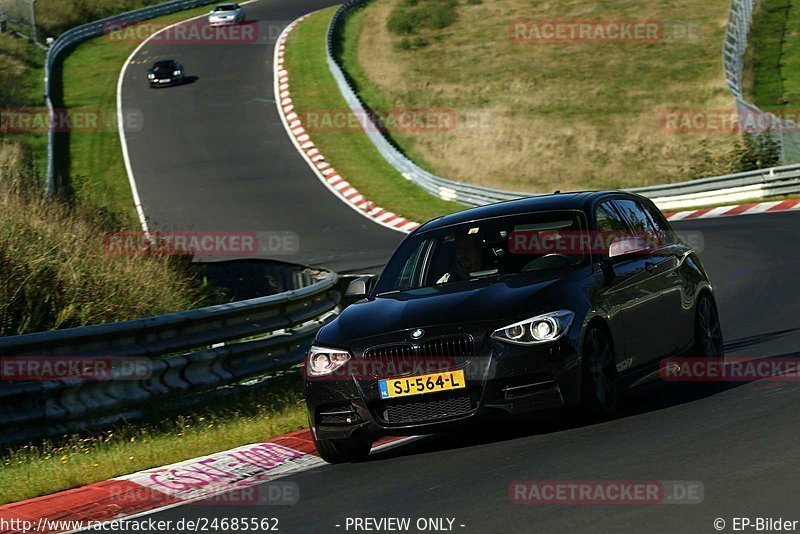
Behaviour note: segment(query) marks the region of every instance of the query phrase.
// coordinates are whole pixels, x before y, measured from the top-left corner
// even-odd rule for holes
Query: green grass
[[[526,192],[626,187],[684,180],[725,171],[721,163],[738,138],[734,135],[694,131],[678,135],[662,126],[663,113],[672,109],[694,111],[730,109],[734,104],[721,76],[721,51],[728,0],[685,0],[679,3],[656,0],[621,0],[541,2],[526,0],[495,0],[491,2],[458,2],[455,21],[443,28],[418,27],[408,46],[391,28],[392,16],[409,3],[404,0],[382,0],[373,2],[346,22],[343,56],[348,73],[355,81],[361,96],[372,109],[448,108],[458,116],[458,126],[444,131],[409,131],[390,129],[391,138],[417,163],[438,175],[465,182]],[[515,21],[545,21],[549,20],[654,20],[660,23],[665,37],[654,42],[526,42],[513,39],[509,31]]]
[[[363,28],[367,11],[362,9],[355,12],[347,18],[339,48],[339,56],[343,64],[344,69],[354,86],[357,93],[372,109],[381,110],[389,110],[394,108],[393,104],[376,84],[372,83],[364,71],[358,59],[358,40]],[[435,166],[428,161],[425,156],[415,149],[416,145],[414,136],[402,131],[390,131],[391,138],[402,150],[404,154],[422,168],[435,174],[437,170]]]
[[[75,26],[149,5],[161,3],[162,0],[37,0],[37,23],[39,32],[42,39],[47,36],[58,36],[63,32]]]
[[[754,104],[763,109],[779,114],[786,112],[794,113],[795,119],[800,108],[800,65],[797,60],[800,55],[800,0],[761,0],[757,5],[751,29],[748,52],[745,65],[745,90]]]
[[[246,444],[260,442],[304,427],[307,423],[305,407],[302,401],[302,388],[298,372],[274,379],[275,385],[257,392],[217,401],[212,406],[174,413],[165,413],[142,424],[126,424],[98,435],[89,437],[73,436],[34,446],[28,446],[0,452],[0,505],[68,489],[139,471],[225,450]]]
[[[107,125],[99,131],[73,131],[70,136],[69,150],[70,158],[70,186],[77,201],[93,206],[109,214],[125,226],[136,226],[136,215],[122,155],[118,132],[115,126],[117,89],[118,78],[123,64],[137,46],[137,42],[111,40],[106,37],[99,37],[79,45],[65,60],[63,69],[64,105],[69,109],[98,110]],[[206,13],[209,7],[205,6],[155,19],[151,22],[175,22]]]
[[[407,180],[385,161],[363,132],[357,129],[345,131],[327,131],[305,124],[307,131],[321,152],[345,180],[349,182],[362,194],[378,205],[413,221],[422,222],[441,215],[464,209],[461,204],[445,201],[431,195]],[[291,33],[287,44],[286,63],[290,74],[291,92],[296,112],[303,118],[307,112],[326,111],[350,115],[349,109],[327,67],[325,48],[325,35],[332,16],[336,8],[331,8],[310,16]]]
[[[28,108],[38,108],[44,112],[43,87],[43,80],[45,52],[37,47],[30,45],[25,41],[13,37],[7,34],[0,34],[0,107],[5,109]],[[47,136],[46,132],[6,133],[0,132],[0,140],[19,141],[28,146],[36,157],[33,163],[38,174],[44,175],[46,167],[46,158]]]
[[[69,205],[56,199],[45,200],[32,172],[29,157],[20,142],[0,142],[0,279],[0,336],[13,335],[126,320],[180,311],[223,301],[225,295],[206,286],[187,258],[174,256],[110,254],[104,245],[104,219],[86,205]]]

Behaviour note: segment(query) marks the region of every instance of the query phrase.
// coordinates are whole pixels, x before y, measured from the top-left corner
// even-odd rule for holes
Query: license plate
[[[395,379],[388,379],[380,380],[379,385],[381,398],[393,398],[466,388],[463,370],[448,372],[431,374],[419,376]]]

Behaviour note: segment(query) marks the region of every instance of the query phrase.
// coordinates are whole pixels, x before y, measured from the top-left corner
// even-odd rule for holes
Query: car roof
[[[617,190],[608,190],[604,191],[587,191],[547,194],[491,204],[473,208],[443,216],[428,222],[418,228],[415,233],[467,222],[501,216],[515,215],[540,211],[559,210],[578,210],[588,213],[597,202],[607,197],[618,196],[641,199],[639,195]]]

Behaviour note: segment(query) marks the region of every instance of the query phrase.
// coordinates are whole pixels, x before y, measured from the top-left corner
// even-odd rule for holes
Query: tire
[[[615,412],[617,407],[619,385],[615,359],[612,344],[605,330],[594,325],[587,332],[585,336],[582,353],[581,376],[581,408],[583,413],[593,418],[606,418]]]
[[[724,361],[724,347],[719,318],[715,302],[708,294],[703,294],[698,301],[696,307],[695,334],[695,339],[693,351],[690,357],[705,358],[717,361]]]
[[[325,461],[332,464],[355,462],[362,461],[366,459],[371,449],[372,443],[368,440],[360,438],[318,440],[312,435],[313,442],[321,458]]]

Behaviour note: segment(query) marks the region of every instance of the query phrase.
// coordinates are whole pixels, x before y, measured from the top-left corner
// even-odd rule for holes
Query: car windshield
[[[175,67],[175,63],[171,61],[163,61],[155,63],[154,68],[155,69],[171,69]]]
[[[217,12],[233,11],[233,10],[237,9],[237,5],[233,4],[223,4],[216,7],[215,10]]]
[[[493,218],[459,224],[420,233],[404,242],[387,266],[376,287],[377,294],[439,286],[490,277],[513,276],[529,273],[556,274],[572,268],[582,263],[585,257],[583,236],[586,227],[579,211],[551,211]]]

